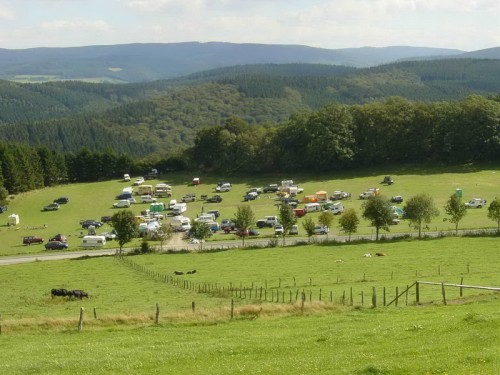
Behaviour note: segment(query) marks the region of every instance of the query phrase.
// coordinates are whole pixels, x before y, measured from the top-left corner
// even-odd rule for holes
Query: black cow
[[[191,270],[193,271],[188,271],[187,274],[192,274],[196,273],[196,270]]]
[[[184,275],[184,272],[180,271],[174,271],[174,274],[177,275]]]
[[[72,290],[68,292],[68,295],[71,297],[79,298],[80,299],[85,298],[83,297],[89,298],[88,293],[87,293],[82,290]]]
[[[57,296],[68,296],[68,290],[64,289],[52,289],[51,291],[51,295],[52,297]]]

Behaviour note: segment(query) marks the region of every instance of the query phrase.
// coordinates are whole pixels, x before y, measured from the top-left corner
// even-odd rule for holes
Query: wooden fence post
[[[159,317],[160,311],[159,305],[157,302],[156,307],[156,313],[155,318],[155,322],[157,325],[159,321]]]
[[[195,303],[193,300],[192,304],[191,308],[192,306],[192,311],[194,314],[195,310]]]
[[[361,305],[364,306],[364,293],[365,292],[361,291]]]
[[[463,287],[461,286],[460,289],[460,297],[463,297]],[[460,285],[462,285],[463,285],[463,279],[465,278],[461,277],[461,280]]]
[[[231,299],[231,311],[230,315],[231,313],[230,317],[231,315],[231,320],[233,320],[234,314],[234,299]]]
[[[398,305],[399,293],[397,285],[396,288],[396,293],[395,306],[397,307]]]
[[[353,289],[354,288],[350,287],[350,304],[352,307],[353,303]]]
[[[97,319],[96,307],[93,308],[94,319]]]
[[[442,291],[443,301],[444,305],[447,305],[446,297],[445,288],[444,282],[441,283]]]
[[[419,304],[420,300],[419,282],[418,281],[415,283],[416,287],[416,303]]]
[[[305,297],[305,293],[303,292],[302,291],[301,302],[301,312],[303,315],[304,309]]]
[[[383,306],[386,306],[386,287],[384,287],[383,290]]]
[[[322,290],[320,287],[319,294],[319,300],[321,303],[322,299]]]
[[[78,327],[78,331],[82,331],[83,327],[84,311],[84,307],[81,307],[80,310],[80,314]]]
[[[405,304],[408,305],[409,290],[409,286],[407,285],[405,296],[406,297]]]
[[[372,307],[375,308],[377,307],[377,302],[376,289],[374,286],[372,289]]]

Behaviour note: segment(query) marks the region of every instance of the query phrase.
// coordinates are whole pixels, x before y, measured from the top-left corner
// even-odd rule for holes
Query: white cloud
[[[113,28],[106,22],[101,20],[91,21],[87,20],[69,19],[61,20],[41,23],[41,27],[42,29],[50,31],[79,31],[79,30],[87,32],[92,31],[98,31],[100,32],[109,31]]]
[[[14,12],[8,9],[4,8],[0,8],[0,20],[6,20],[11,21],[9,20],[14,20],[15,18]]]

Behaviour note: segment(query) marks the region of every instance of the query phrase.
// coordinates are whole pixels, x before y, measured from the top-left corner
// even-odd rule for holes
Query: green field
[[[467,284],[499,287],[500,266],[498,238],[455,238],[335,245],[313,245],[270,249],[234,250],[213,253],[157,254],[126,257],[135,267],[115,257],[107,257],[33,263],[2,267],[0,275],[0,309],[4,350],[0,351],[0,372],[12,374],[124,374],[178,373],[183,374],[310,374],[497,374],[500,367],[500,299],[497,292],[466,289],[461,298],[459,288],[446,288],[447,306],[443,304],[440,286],[423,286],[420,290],[420,305],[415,305],[415,290],[400,299],[398,306],[383,306],[382,291],[386,287],[388,301],[393,299],[396,286],[401,291],[416,280]],[[91,297],[82,301],[50,297],[50,288],[84,289]],[[234,288],[267,287],[267,301],[244,294],[226,292],[230,284]],[[156,276],[172,276],[174,270],[198,270],[195,274],[177,277],[175,285]],[[300,302],[288,302],[289,291],[305,291],[306,299],[302,313]],[[83,332],[76,331],[80,307],[86,308]],[[185,287],[187,281],[195,286],[210,285],[212,291],[198,292],[197,288]],[[384,251],[387,256],[366,258],[363,253]],[[277,295],[285,294],[285,302],[270,301],[270,294]],[[372,288],[378,293],[378,307],[372,308]],[[352,287],[353,293],[352,307],[348,297],[342,304],[343,291],[349,296]],[[235,303],[234,320],[230,319],[230,299]],[[159,324],[154,322],[157,303],[159,307]],[[324,299],[318,301],[320,288]]]
[[[220,204],[209,204],[199,200],[188,204],[187,216],[193,219],[204,210],[217,209],[221,211],[221,218],[233,218],[237,205],[246,204],[251,206],[257,219],[267,215],[277,214],[275,195],[264,194],[256,201],[242,203],[242,196],[251,187],[263,186],[291,178],[305,189],[304,194],[312,194],[320,190],[325,190],[330,194],[335,190],[344,190],[352,193],[352,200],[344,202],[345,208],[355,208],[361,217],[361,205],[363,201],[355,198],[362,192],[371,187],[379,187],[384,196],[402,195],[405,199],[423,192],[431,194],[440,210],[440,216],[434,219],[428,229],[434,231],[446,231],[454,229],[454,225],[445,220],[443,206],[457,187],[463,189],[464,200],[480,196],[489,202],[500,194],[500,173],[498,167],[462,167],[444,169],[402,168],[388,168],[384,171],[368,172],[353,172],[338,174],[288,176],[278,175],[234,177],[228,180],[234,185],[232,191],[220,194],[225,198]],[[78,248],[81,242],[80,238],[84,233],[78,224],[81,219],[100,219],[101,216],[114,214],[115,210],[111,208],[115,197],[128,184],[117,180],[93,183],[64,185],[21,194],[11,198],[9,212],[1,214],[1,220],[6,223],[8,214],[15,213],[20,215],[20,225],[14,227],[0,226],[0,235],[2,239],[0,255],[11,255],[44,252],[43,246],[22,246],[22,237],[28,235],[38,235],[47,239],[57,233],[63,233],[69,238],[70,250]],[[196,193],[199,198],[202,194],[213,195],[216,183],[222,178],[174,173],[146,183],[167,182],[173,186],[173,198],[179,200],[187,193]],[[486,217],[487,209],[470,209],[460,225],[460,229],[487,228],[495,228],[497,224]],[[70,200],[69,204],[61,206],[61,210],[54,212],[41,212],[42,207],[60,196],[68,196]],[[390,227],[391,233],[414,232],[404,220],[398,225]],[[373,234],[374,230],[367,221],[362,220],[358,230],[358,234]],[[384,176],[390,174],[397,183],[390,186],[380,184]],[[146,204],[132,205],[132,210],[137,214],[150,206]],[[234,235],[217,234],[210,240],[233,239]],[[189,186],[193,177],[200,177],[202,182],[201,186]],[[339,235],[337,218],[335,219],[330,236]],[[261,236],[272,237],[273,233],[271,229],[261,230]],[[127,246],[139,246],[138,239]],[[116,243],[108,242],[107,247],[116,247]],[[110,227],[106,226],[99,231],[110,231]],[[309,217],[317,218],[318,213],[311,213]],[[299,230],[304,234],[301,223],[299,219]],[[169,198],[161,199],[168,204]]]

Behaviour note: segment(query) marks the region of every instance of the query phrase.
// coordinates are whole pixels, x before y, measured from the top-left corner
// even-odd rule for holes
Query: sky
[[[21,49],[36,47],[60,47],[138,43],[208,42],[212,41],[237,43],[296,44],[330,49],[363,47],[408,46],[450,48],[470,51],[500,46],[500,0],[245,0],[0,0],[0,48]]]

